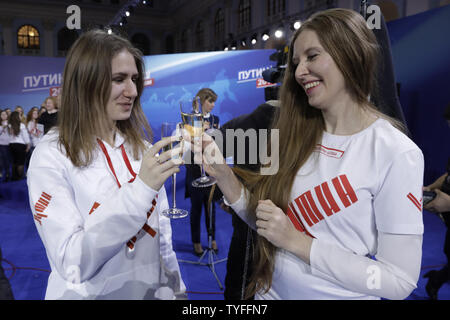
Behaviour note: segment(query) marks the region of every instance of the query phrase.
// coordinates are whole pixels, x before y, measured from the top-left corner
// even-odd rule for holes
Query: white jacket
[[[134,160],[131,150],[122,137],[117,134],[114,148],[105,143],[100,143],[93,161],[87,168],[76,168],[57,145],[57,130],[53,130],[43,137],[33,153],[27,175],[30,203],[36,226],[45,247],[52,271],[49,277],[46,295],[46,299],[165,299],[184,298],[185,288],[171,240],[172,233],[170,220],[159,213],[168,206],[167,195],[164,186],[158,191],[152,189],[136,176],[140,167],[140,160]]]

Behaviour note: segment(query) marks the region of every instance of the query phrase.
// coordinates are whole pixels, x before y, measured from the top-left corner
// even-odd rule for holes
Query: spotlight
[[[280,24],[277,28],[274,34],[277,39],[279,39],[283,37],[284,35],[284,25],[282,24]]]
[[[127,24],[127,20],[126,17],[122,17],[121,22],[120,20],[119,24],[121,27]]]
[[[270,37],[268,33],[266,31],[262,36],[262,40],[265,41],[267,41]]]
[[[255,35],[252,35],[251,42],[252,45],[255,45],[257,42],[257,34],[253,34]]]
[[[241,40],[241,45],[242,47],[246,47],[246,40],[244,39]]]
[[[301,22],[299,21],[295,21],[293,25],[293,27],[296,31],[297,30],[301,27]]]
[[[275,37],[279,39],[279,38],[283,37],[284,34],[282,30],[281,29],[277,29],[275,32]]]
[[[129,6],[125,13],[125,14],[128,18],[134,11],[133,7],[131,6]]]
[[[107,28],[107,32],[110,36],[112,33],[112,29],[108,27]]]

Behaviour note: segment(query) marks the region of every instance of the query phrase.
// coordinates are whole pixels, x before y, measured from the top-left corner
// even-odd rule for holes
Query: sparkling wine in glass
[[[202,112],[200,98],[196,97],[192,100],[180,101],[180,108],[183,127],[189,134],[193,139],[194,143],[201,141],[201,137],[203,133],[204,129],[204,120]],[[208,187],[214,185],[216,182],[216,178],[209,176],[207,176],[204,170],[203,164],[201,164],[201,176],[192,182],[192,186],[201,188],[204,187]]]
[[[163,210],[162,214],[170,218],[174,219],[183,218],[188,215],[188,211],[183,209],[177,208],[176,203],[176,173],[172,175],[172,190],[173,198],[172,207],[167,209]],[[173,122],[163,122],[161,129],[161,138],[170,137],[175,135],[177,136],[181,136],[181,130],[182,124]],[[168,151],[177,147],[179,142],[175,141],[163,147],[163,152]],[[180,142],[182,148],[183,141]]]

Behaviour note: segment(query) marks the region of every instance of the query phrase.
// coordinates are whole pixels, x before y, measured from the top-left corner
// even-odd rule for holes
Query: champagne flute
[[[202,107],[201,102],[199,97],[196,97],[192,100],[180,101],[180,110],[184,128],[189,134],[193,139],[194,143],[201,141],[201,137],[204,130],[204,120],[202,112]],[[201,176],[192,182],[192,186],[201,188],[206,187],[213,186],[216,182],[216,178],[206,175],[202,162],[201,167]]]
[[[174,219],[184,218],[188,215],[188,211],[183,209],[177,208],[176,203],[176,172],[172,176],[172,190],[173,198],[172,207],[167,209],[163,210],[162,214],[167,217]],[[161,138],[170,137],[174,135],[179,136],[181,135],[181,128],[182,124],[173,122],[163,122],[161,129]],[[163,152],[174,149],[177,145],[176,141],[165,146],[163,149]],[[183,145],[183,141],[181,141],[181,146]]]

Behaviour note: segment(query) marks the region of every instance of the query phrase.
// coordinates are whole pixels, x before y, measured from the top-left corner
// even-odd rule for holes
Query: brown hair
[[[101,30],[93,30],[85,33],[74,43],[67,56],[64,70],[60,110],[58,115],[59,143],[65,148],[67,155],[76,167],[86,166],[92,162],[93,152],[97,146],[96,138],[108,131],[108,124],[106,107],[111,91],[112,77],[111,62],[115,55],[126,49],[134,58],[138,72],[138,78],[136,82],[137,96],[134,102],[131,114],[128,119],[116,122],[117,129],[125,136],[126,141],[132,145],[134,159],[137,159],[146,148],[144,140],[152,141],[152,132],[141,106],[140,99],[144,86],[144,65],[141,52],[137,49],[126,39],[114,34],[110,34]]]
[[[279,157],[278,173],[271,175],[262,175],[244,170],[236,167],[232,169],[250,192],[250,197],[248,207],[249,214],[255,214],[255,210],[260,199],[269,199],[286,213],[292,188],[296,174],[311,155],[317,143],[319,143],[325,128],[324,120],[320,110],[309,105],[307,95],[294,78],[296,66],[293,62],[293,46],[300,33],[306,30],[314,31],[317,35],[321,44],[333,59],[344,77],[349,93],[358,104],[379,116],[391,120],[377,111],[375,107],[369,102],[368,98],[374,87],[378,48],[376,39],[372,31],[368,28],[364,19],[355,11],[344,9],[329,9],[315,14],[302,24],[301,28],[296,32],[291,41],[287,64],[280,93],[281,106],[274,117],[272,129],[279,129],[279,150],[283,150],[283,157]],[[253,295],[257,292],[266,292],[271,288],[276,247],[264,238],[258,236],[255,250],[253,274],[247,290],[247,296]],[[392,121],[396,126],[400,126],[398,122]]]
[[[27,125],[30,121],[36,121],[37,123],[37,119],[35,120],[32,119],[33,112],[36,111],[38,112],[38,119],[39,117],[39,109],[37,107],[33,107],[28,111],[27,115],[26,120]]]
[[[11,125],[10,130],[10,134],[14,135],[12,136],[17,136],[20,134],[21,126],[22,121],[21,120],[20,113],[17,111],[13,111],[10,116],[8,120],[9,124]]]
[[[203,106],[203,103],[207,100],[211,99],[215,102],[216,101],[218,97],[217,95],[212,89],[208,88],[202,88],[197,92],[196,97],[198,97],[200,98],[200,102]]]

